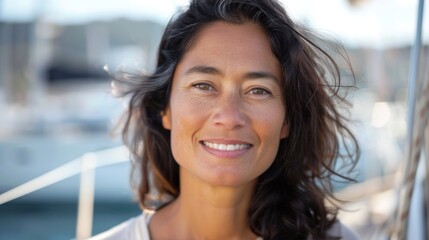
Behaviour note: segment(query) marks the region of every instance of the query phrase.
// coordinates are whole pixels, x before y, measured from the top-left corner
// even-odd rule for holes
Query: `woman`
[[[188,9],[180,14],[168,24],[160,44],[157,67],[153,75],[134,77],[118,77],[116,84],[121,87],[123,94],[131,96],[124,134],[124,138],[133,155],[134,166],[139,178],[138,195],[144,213],[100,235],[94,239],[327,239],[335,238],[355,239],[354,235],[336,220],[337,209],[327,208],[324,203],[331,195],[331,175],[341,176],[333,170],[337,159],[354,163],[358,155],[357,142],[345,124],[345,119],[335,108],[340,77],[339,68],[332,58],[312,41],[313,37],[292,22],[278,2],[274,0],[192,0]],[[347,154],[340,154],[339,147],[343,141]]]

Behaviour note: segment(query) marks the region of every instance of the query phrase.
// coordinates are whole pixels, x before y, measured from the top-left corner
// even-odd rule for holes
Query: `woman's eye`
[[[265,95],[270,94],[272,93],[267,90],[262,88],[254,88],[250,90],[250,93],[256,95]]]
[[[193,84],[192,86],[200,90],[205,91],[211,91],[215,89],[209,84],[205,83],[195,83],[197,84]]]

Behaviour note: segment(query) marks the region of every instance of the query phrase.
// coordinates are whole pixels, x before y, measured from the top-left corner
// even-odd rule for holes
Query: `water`
[[[0,205],[0,240],[50,240],[73,239],[75,238],[77,215],[77,202],[49,203],[20,202]],[[104,231],[128,219],[141,213],[137,203],[115,202],[117,203],[95,203],[94,209],[93,230],[94,235]]]

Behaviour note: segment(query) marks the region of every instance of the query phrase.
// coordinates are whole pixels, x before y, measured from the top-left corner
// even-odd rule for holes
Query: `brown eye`
[[[267,90],[262,88],[254,88],[250,90],[250,93],[254,95],[265,95],[270,94],[272,93]]]
[[[210,84],[204,83],[198,83],[196,84],[191,85],[193,86],[193,87],[203,91],[213,91],[214,89]]]

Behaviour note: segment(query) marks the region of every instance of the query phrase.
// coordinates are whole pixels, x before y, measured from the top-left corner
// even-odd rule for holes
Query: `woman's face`
[[[169,105],[162,115],[163,126],[171,131],[171,144],[173,156],[181,168],[181,178],[191,176],[214,186],[239,186],[247,183],[251,183],[271,165],[276,155],[280,140],[288,136],[288,126],[285,116],[285,108],[280,86],[281,72],[280,66],[271,50],[268,37],[258,25],[252,23],[238,24],[231,24],[223,22],[215,22],[202,29],[196,37],[191,47],[177,66],[174,74]]]

